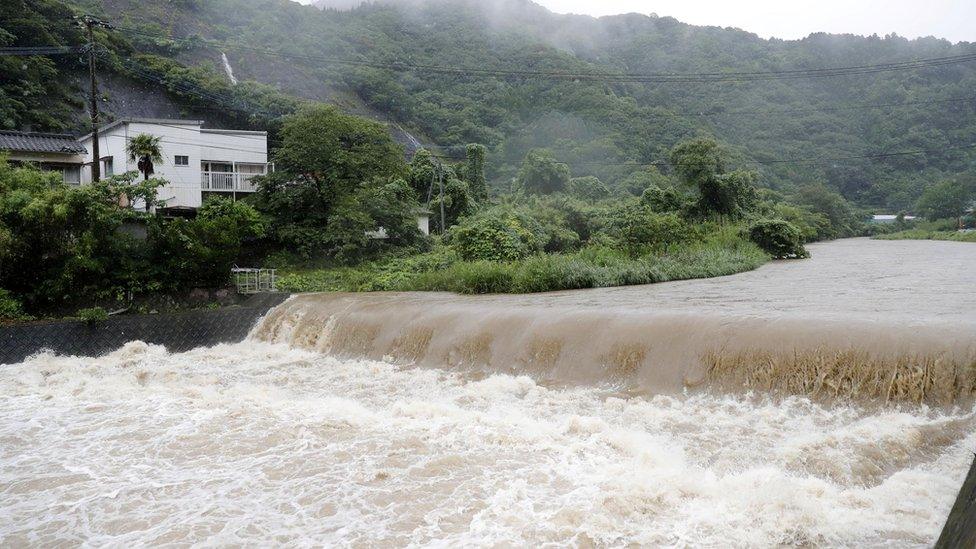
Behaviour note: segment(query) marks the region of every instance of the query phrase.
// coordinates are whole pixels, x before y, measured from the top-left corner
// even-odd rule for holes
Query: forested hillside
[[[697,135],[712,135],[730,148],[735,166],[759,171],[761,185],[787,191],[806,183],[823,182],[859,203],[894,211],[910,208],[926,186],[947,178],[976,179],[976,59],[916,63],[907,70],[882,65],[976,54],[976,44],[952,44],[943,40],[817,35],[798,41],[766,40],[740,30],[690,26],[667,17],[625,15],[598,19],[554,14],[526,0],[416,0],[391,4],[368,4],[350,11],[321,10],[284,0],[16,0],[23,7],[0,15],[2,45],[77,45],[83,38],[66,17],[70,10],[92,12],[117,26],[99,33],[112,74],[151,87],[165,85],[170,98],[187,109],[214,113],[204,117],[273,128],[277,117],[296,108],[295,97],[332,102],[349,111],[398,124],[438,149],[443,156],[463,156],[463,145],[474,141],[489,146],[489,176],[498,188],[507,188],[527,151],[547,147],[578,176],[594,175],[616,189],[650,165],[666,170],[666,153],[678,142]],[[78,58],[2,59],[0,126],[58,129],[79,124],[83,93],[67,76],[79,69]],[[232,86],[222,70],[221,53],[225,54],[241,84]],[[837,76],[816,72],[828,68],[872,66]]]

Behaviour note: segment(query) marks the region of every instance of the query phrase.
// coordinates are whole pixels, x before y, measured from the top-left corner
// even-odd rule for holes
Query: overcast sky
[[[802,38],[813,32],[850,33],[863,35],[896,33],[904,37],[934,36],[951,40],[976,42],[976,0],[534,0],[554,11],[564,13],[579,13],[597,16],[632,12],[670,16],[691,24],[736,27],[767,37],[790,39]],[[306,4],[311,0],[299,0]]]

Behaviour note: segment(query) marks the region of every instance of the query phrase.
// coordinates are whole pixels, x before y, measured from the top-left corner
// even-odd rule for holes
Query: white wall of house
[[[126,149],[128,142],[137,135],[148,134],[159,137],[163,161],[154,164],[154,176],[169,181],[159,192],[159,199],[166,202],[167,207],[201,207],[204,191],[231,194],[251,191],[246,184],[247,177],[236,174],[245,173],[267,173],[267,132],[201,129],[202,121],[159,120],[135,120],[108,126],[100,135],[100,155],[103,160],[103,175],[107,173],[105,160],[111,159],[111,171],[116,174],[138,170],[137,161],[129,159]],[[203,167],[205,162],[220,163],[220,169],[229,171],[232,175],[218,177],[218,183],[226,182],[231,185],[220,185],[216,189],[206,183]],[[81,139],[88,150],[92,150],[91,135]],[[90,151],[85,162],[91,162],[92,155]],[[87,170],[87,181],[91,180],[90,170]]]

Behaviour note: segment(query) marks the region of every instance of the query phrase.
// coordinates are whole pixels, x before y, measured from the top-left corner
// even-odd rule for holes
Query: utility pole
[[[90,82],[90,112],[92,131],[92,152],[93,158],[91,171],[92,175],[92,182],[98,182],[101,177],[98,127],[99,123],[99,113],[97,101],[98,92],[96,76],[96,48],[93,31],[94,26],[108,26],[100,21],[86,14],[80,21],[87,31],[88,43],[88,58]]]
[[[446,231],[445,221],[444,198],[443,175],[443,167],[439,161],[438,164],[438,172],[440,201],[440,212],[441,230],[441,234],[444,234]]]

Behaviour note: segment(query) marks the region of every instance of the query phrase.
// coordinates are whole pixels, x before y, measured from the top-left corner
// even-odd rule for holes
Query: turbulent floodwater
[[[949,344],[961,358],[971,349],[975,247],[846,241],[815,247],[815,262],[778,263],[737,277],[642,287],[519,297],[463,298],[444,294],[295,299],[270,316],[247,342],[174,354],[136,341],[101,359],[38,355],[21,364],[0,367],[0,546],[163,545],[537,546],[544,545],[759,547],[775,545],[873,547],[929,546],[938,534],[976,449],[976,408],[961,401],[952,407],[871,403],[707,390],[635,391],[632,377],[578,360],[585,347],[614,347],[612,337],[650,341],[650,354],[637,354],[649,380],[691,348],[723,336],[723,349],[758,328],[766,335],[747,338],[750,346],[774,333],[800,344],[815,330],[827,341],[860,342],[874,351],[906,341],[920,349]],[[467,347],[396,327],[414,322],[453,327],[455,337],[477,336],[492,367],[454,367],[451,358]],[[549,361],[544,369],[512,349],[533,346],[521,333],[538,335]],[[788,296],[791,277],[795,288],[844,288],[820,300]],[[459,320],[476,310],[475,320],[501,334],[488,342]],[[401,354],[384,361],[383,352],[403,349],[428,357],[423,368]],[[911,292],[912,275],[936,288]],[[891,268],[876,260],[893,252],[901,261]],[[899,318],[911,328],[885,336]],[[932,262],[940,257],[955,269],[941,272]],[[621,329],[597,333],[600,323]],[[648,315],[646,309],[665,309],[664,316]]]
[[[248,343],[170,355],[162,348],[133,343],[102,359],[41,357],[3,370],[0,405],[0,539],[3,546],[195,543],[403,545],[439,542],[451,545],[537,545],[545,542],[610,545],[766,546],[780,544],[923,546],[934,540],[954,497],[976,441],[973,411],[890,410],[869,412],[853,407],[823,407],[798,398],[774,403],[741,397],[692,396],[621,399],[600,388],[546,389],[527,377],[496,375],[475,381],[444,371],[338,359],[273,345]]]

